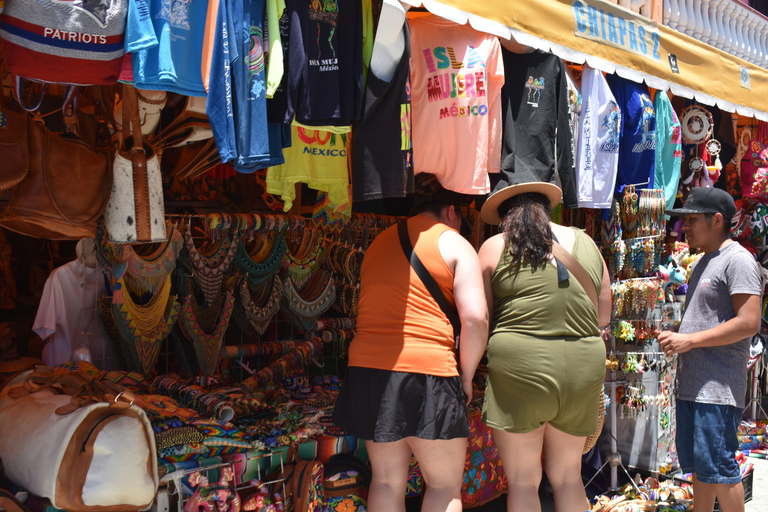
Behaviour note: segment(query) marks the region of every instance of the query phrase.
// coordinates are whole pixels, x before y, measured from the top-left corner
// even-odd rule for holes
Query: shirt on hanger
[[[667,209],[673,209],[678,188],[682,158],[682,143],[680,122],[665,91],[656,91],[654,102],[656,117],[656,144],[653,189],[663,189]]]
[[[134,51],[132,55],[134,86],[140,89],[170,91],[189,96],[206,96],[206,91],[203,85],[201,67],[203,42],[208,3],[174,0],[148,0],[152,29],[158,41],[158,45]],[[126,35],[126,47],[130,47],[149,37],[149,25],[145,22],[140,24],[130,38]]]
[[[621,118],[620,110],[602,72],[585,65],[582,74],[582,112],[580,120],[576,170],[579,195],[579,208],[610,208],[613,198],[619,155],[619,138]]]
[[[411,69],[414,172],[435,174],[445,189],[468,194],[484,194],[490,191],[489,173],[498,173],[501,154],[501,88],[504,83],[504,65],[501,58],[501,47],[496,37],[433,15],[409,20],[411,33]]]
[[[501,174],[498,182],[494,182],[494,191],[513,184],[541,181],[554,183],[559,174],[563,195],[563,202],[567,208],[576,208],[578,204],[573,158],[565,65],[560,58],[550,53],[534,50],[528,53],[519,54],[503,49],[504,68],[506,79],[502,92],[503,135],[501,154]]]
[[[111,370],[111,358],[108,354],[107,347],[98,327],[97,312],[97,298],[101,285],[101,271],[98,267],[94,268],[87,267],[80,260],[76,259],[57,268],[50,274],[46,282],[32,329],[37,334],[44,340],[51,338],[44,347],[42,358],[44,365],[55,366],[72,360],[73,346],[80,346],[84,333],[94,362],[106,361],[101,370]]]
[[[350,134],[336,134],[320,130],[314,130],[291,125],[292,146],[284,149],[285,164],[268,168],[266,175],[266,193],[278,195],[284,202],[284,211],[289,211],[296,196],[295,187],[296,183],[305,183],[313,189],[328,192],[328,201],[342,208],[349,203],[349,180],[347,160],[347,141]]]
[[[636,189],[651,188],[653,184],[655,163],[656,127],[656,118],[648,87],[644,84],[631,81],[614,74],[606,75],[607,81],[622,112],[619,154],[619,165],[616,183],[616,192],[621,193],[625,185],[636,185]]]
[[[385,82],[370,70],[367,78],[362,118],[358,124],[352,144],[353,197],[355,201],[370,200],[391,197],[405,197],[407,193],[413,192],[414,180],[412,157],[411,122],[411,105],[409,75],[411,53],[408,23],[403,24],[404,41],[404,50],[390,82]]]

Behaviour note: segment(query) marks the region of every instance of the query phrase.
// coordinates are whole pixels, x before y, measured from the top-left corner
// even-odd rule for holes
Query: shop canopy
[[[423,5],[430,12],[460,24],[470,23],[475,29],[508,39],[512,37],[519,43],[553,53],[568,61],[593,67],[638,82],[645,81],[650,88],[672,91],[674,95],[694,99],[705,105],[716,105],[723,110],[768,121],[768,70],[749,63],[610,2],[597,0],[401,0],[413,6]]]

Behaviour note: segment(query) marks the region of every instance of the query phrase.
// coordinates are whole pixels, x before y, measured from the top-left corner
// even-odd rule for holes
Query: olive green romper
[[[589,436],[596,430],[600,394],[605,372],[605,346],[600,336],[596,311],[588,296],[574,276],[559,284],[556,266],[551,262],[534,272],[527,263],[517,268],[510,265],[510,252],[505,250],[492,276],[493,316],[488,351],[488,377],[482,415],[483,422],[490,427],[513,433],[526,433],[541,427],[547,422],[559,430],[574,436]],[[582,230],[575,229],[576,236],[572,254],[586,270],[599,293],[603,273],[602,261],[596,247]]]

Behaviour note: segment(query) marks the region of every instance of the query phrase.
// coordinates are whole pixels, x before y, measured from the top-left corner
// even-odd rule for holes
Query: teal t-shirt
[[[656,115],[656,136],[655,165],[653,185],[653,189],[663,189],[667,209],[673,208],[678,188],[682,157],[681,142],[681,125],[666,92],[657,90],[654,100],[654,107]]]

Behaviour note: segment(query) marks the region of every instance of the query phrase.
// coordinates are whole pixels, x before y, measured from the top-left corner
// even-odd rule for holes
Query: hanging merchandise
[[[28,125],[34,121],[25,113],[19,113],[5,108],[6,99],[3,90],[0,90],[0,160],[4,163],[0,171],[0,193],[18,184],[27,176],[29,167],[29,156]]]
[[[517,54],[504,49],[503,54],[505,81],[502,92],[503,137],[502,141],[500,181],[494,185],[494,191],[513,184],[541,181],[554,183],[558,174],[563,192],[563,203],[566,208],[578,208],[578,191],[574,169],[569,126],[568,95],[565,66],[560,58],[553,54],[537,50],[522,54]]]
[[[667,209],[673,208],[677,193],[680,176],[680,169],[683,157],[682,150],[681,125],[670,101],[669,97],[665,91],[656,91],[654,99],[654,107],[656,115],[656,142],[654,175],[652,189],[663,189]]]
[[[357,126],[352,144],[353,199],[357,201],[372,200],[391,197],[404,197],[414,189],[411,107],[410,68],[411,49],[409,23],[402,23],[403,52],[390,80],[385,80],[376,75],[373,69],[368,73],[361,119]],[[376,45],[384,44],[377,38]]]
[[[756,133],[755,138],[749,140],[746,147],[745,152],[741,161],[741,184],[744,197],[753,197],[753,185],[760,172],[760,169],[768,168],[768,124],[759,121],[759,125],[756,129],[752,128],[753,133]]]
[[[3,56],[7,62],[9,71],[14,75],[45,82],[85,85],[109,85],[117,82],[124,56],[123,44],[129,0],[113,0],[109,2],[33,0],[7,0],[3,17],[0,21],[0,38],[3,42]]]
[[[289,274],[284,281],[284,290],[282,310],[295,327],[301,332],[308,332],[314,329],[318,318],[332,306],[336,298],[336,286],[331,274],[322,269],[317,269],[300,284],[295,283],[293,277]]]
[[[259,288],[260,295],[255,297],[248,284],[248,280],[243,280],[240,285],[240,299],[245,318],[253,330],[260,335],[263,335],[276,312],[280,309],[280,305],[283,294],[283,284],[277,275],[273,275],[271,281],[263,282]]]
[[[616,178],[619,154],[619,136],[621,128],[621,112],[602,72],[585,65],[582,74],[582,87],[583,99],[576,159],[576,179],[578,183],[579,208],[610,208],[612,203]]]
[[[707,110],[697,105],[690,105],[681,112],[681,126],[683,141],[687,144],[702,144],[712,136],[713,126],[713,121],[712,114]]]
[[[569,125],[571,129],[571,150],[573,155],[574,171],[576,168],[576,157],[580,132],[579,127],[581,114],[583,110],[583,97],[576,84],[573,74],[573,67],[565,66],[568,97],[569,118],[570,122]],[[582,86],[583,84],[583,75],[580,75]]]
[[[201,65],[203,38],[207,12],[207,2],[174,2],[170,0],[142,0],[131,3],[137,6],[129,12],[128,25],[125,36],[125,48],[132,56],[133,85],[140,89],[170,91],[189,96],[206,96],[202,81]]]
[[[113,268],[115,264],[122,263],[125,267],[125,273],[124,278],[129,290],[138,296],[148,292],[154,294],[160,286],[165,284],[166,278],[176,267],[176,262],[183,244],[181,235],[177,228],[171,228],[168,240],[153,252],[149,254],[139,254],[133,246],[129,244],[116,245],[105,240],[103,230],[99,230],[97,236],[97,254],[105,268]]]
[[[105,210],[112,188],[112,174],[106,155],[95,151],[81,140],[68,134],[54,133],[48,130],[41,119],[0,109],[0,140],[11,142],[0,150],[0,155],[3,159],[2,179],[7,187],[14,183],[7,206],[0,216],[0,226],[32,237],[56,240],[76,240],[95,237],[97,220]],[[16,161],[22,154],[26,165],[22,164],[13,169],[4,163]]]
[[[220,294],[224,281],[228,274],[235,257],[239,241],[237,237],[224,237],[213,243],[205,253],[201,253],[197,248],[192,237],[191,218],[184,232],[184,239],[187,252],[187,257],[193,269],[193,277],[202,290],[205,298],[205,304],[210,306]]]
[[[234,296],[232,290],[227,290],[226,295],[218,294],[217,299],[203,310],[199,307],[192,291],[192,281],[188,281],[187,289],[188,293],[185,303],[181,307],[180,316],[182,329],[194,347],[200,369],[203,375],[211,375],[215,372],[220,358],[224,335],[229,324],[233,308]]]
[[[161,113],[167,102],[167,95],[165,91],[144,91],[136,89],[138,101],[140,118],[142,130],[142,135],[146,137],[154,133],[160,121]],[[122,130],[122,105],[120,100],[114,105],[114,117],[117,130]],[[132,127],[130,121],[127,127],[129,135],[132,132]]]
[[[644,84],[640,84],[620,77],[614,73],[605,77],[621,109],[622,115],[620,139],[618,173],[616,183],[616,191],[620,193],[625,185],[634,185],[640,188],[652,188],[655,168],[656,118],[648,87]]]
[[[502,124],[501,88],[504,83],[504,64],[502,60],[500,44],[497,37],[476,31],[468,25],[459,25],[434,15],[410,19],[412,57],[411,68],[414,173],[435,174],[445,189],[467,194],[485,194],[491,191],[488,173],[497,173],[500,165]],[[564,124],[566,132],[563,141],[567,140],[568,126]]]
[[[104,217],[108,239],[115,243],[143,243],[164,241],[167,239],[160,164],[158,155],[150,144],[142,140],[137,98],[135,87],[123,84],[123,119],[131,119],[133,127],[132,134],[128,135],[125,122],[119,140],[119,147],[114,160],[114,179],[110,200],[104,213]]]
[[[286,247],[285,240],[280,232],[273,231],[268,234],[263,233],[255,239],[255,243],[250,251],[246,247],[246,243],[242,238],[237,248],[235,263],[246,274],[248,282],[255,285],[261,284],[276,274],[280,267]]]
[[[170,297],[171,283],[171,275],[167,274],[163,284],[145,304],[141,305],[136,304],[125,284],[125,274],[113,274],[117,281],[114,286],[112,311],[114,324],[122,339],[123,343],[127,344],[133,356],[133,360],[139,364],[138,370],[145,376],[152,375],[163,342],[176,322],[179,314],[179,306],[175,296]]]
[[[352,199],[349,196],[349,181],[347,161],[347,150],[350,134],[340,134],[293,125],[291,127],[293,146],[284,150],[285,164],[268,168],[266,176],[266,192],[279,196],[284,202],[284,211],[290,211],[296,196],[296,183],[305,183],[312,189],[328,192],[328,199],[341,208]]]
[[[250,2],[218,2],[218,8],[209,22],[215,21],[215,31],[207,34],[216,38],[207,44],[212,47],[208,102],[206,109],[221,160],[225,162],[231,162],[238,171],[250,173],[259,168],[283,164],[281,124],[267,122],[266,67],[267,56],[265,51],[266,36],[263,25],[265,20],[265,4],[270,3],[261,0]]]
[[[283,122],[288,123],[292,120],[302,125],[310,127],[338,127],[345,132],[351,131],[350,125],[360,118],[363,95],[363,52],[362,3],[358,0],[313,1],[287,0],[285,13],[290,21],[290,34],[287,71],[288,77],[288,111]]]

